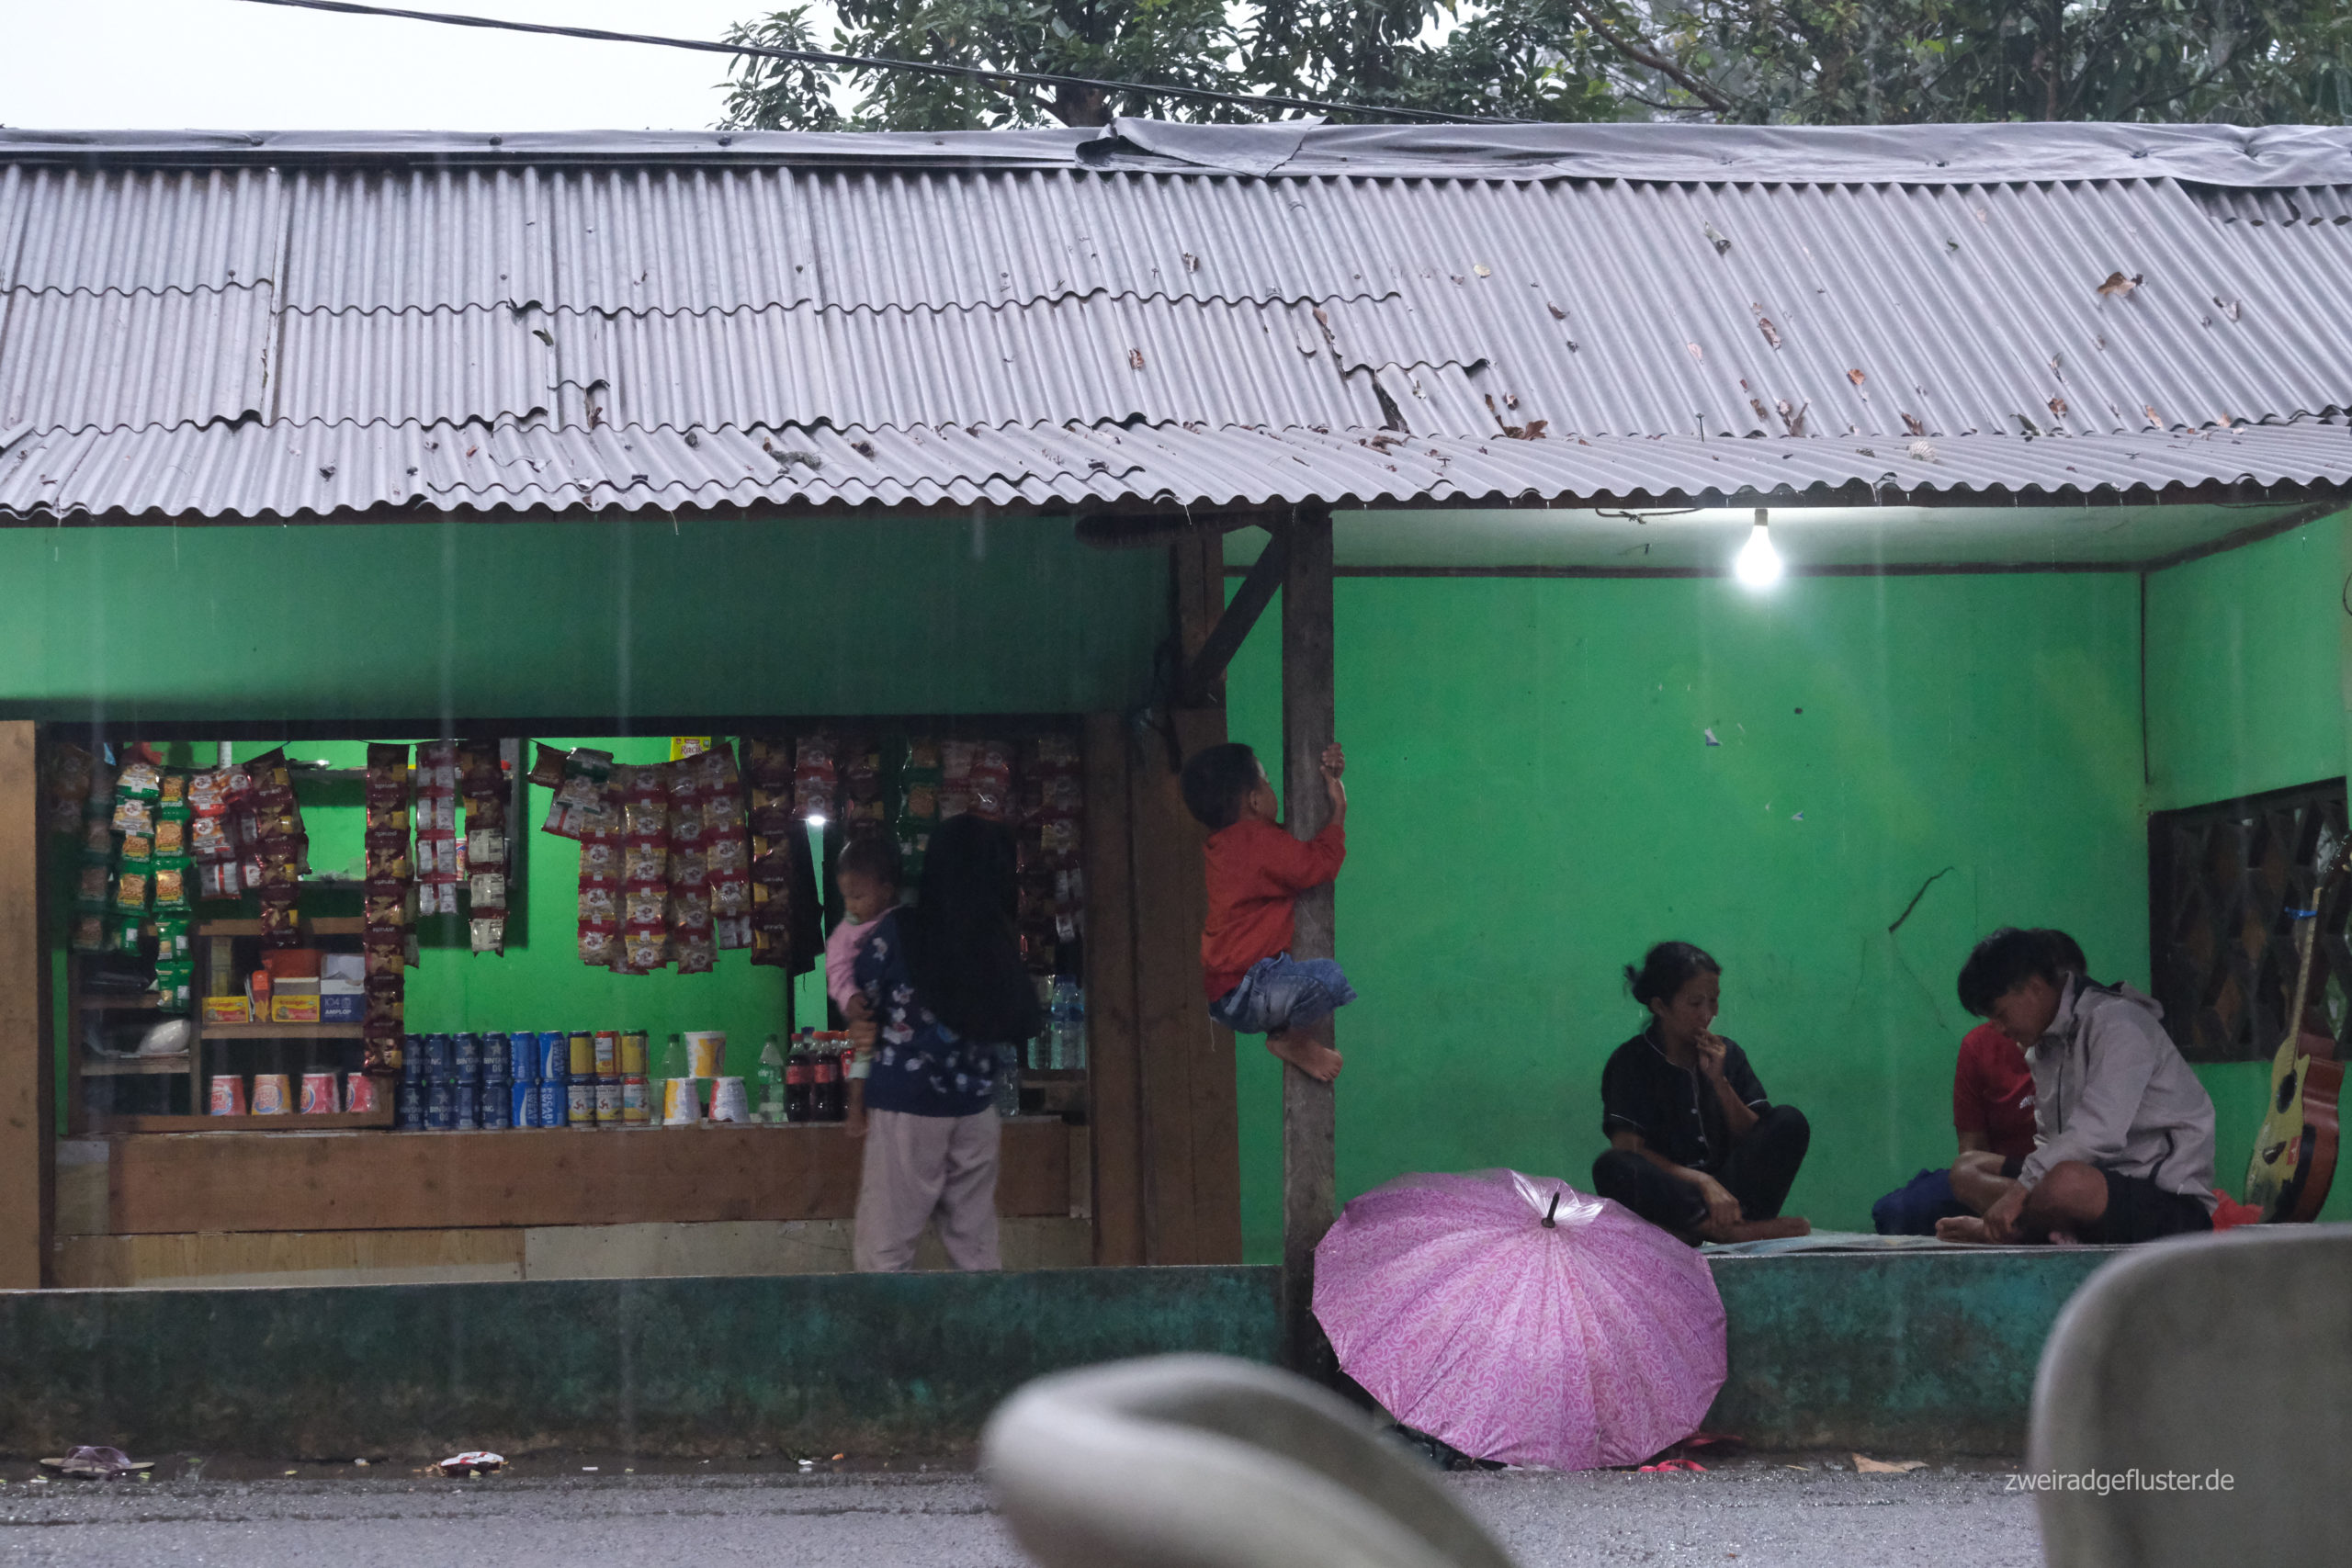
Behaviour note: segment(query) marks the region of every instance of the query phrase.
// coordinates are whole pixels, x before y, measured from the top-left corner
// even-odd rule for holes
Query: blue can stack
[[[512,1126],[512,1086],[509,1036],[502,1033],[486,1033],[481,1039],[481,1066],[478,1123],[483,1130],[506,1130]]]

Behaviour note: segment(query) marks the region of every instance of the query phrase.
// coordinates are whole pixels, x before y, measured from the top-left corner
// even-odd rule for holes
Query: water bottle
[[[1074,1021],[1073,1015],[1075,983],[1067,977],[1057,977],[1053,986],[1049,1019],[1049,1066],[1056,1071],[1067,1070],[1074,1066],[1072,1059]]]
[[[1022,1054],[1019,1046],[1007,1045],[997,1047],[998,1070],[993,1097],[994,1107],[1001,1115],[1010,1117],[1019,1113],[1022,1065]]]
[[[1068,1012],[1069,1033],[1069,1059],[1066,1066],[1074,1070],[1085,1070],[1088,1065],[1088,1049],[1085,1000],[1083,987],[1074,979],[1070,982]]]
[[[770,1034],[766,1039],[759,1059],[756,1078],[758,1096],[752,1120],[763,1123],[779,1124],[785,1122],[785,1077],[786,1063],[776,1034]]]

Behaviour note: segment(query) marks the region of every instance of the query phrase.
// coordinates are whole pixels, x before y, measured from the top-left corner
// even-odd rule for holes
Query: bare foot
[[[1801,1217],[1786,1216],[1767,1220],[1737,1222],[1726,1226],[1704,1225],[1701,1233],[1707,1240],[1726,1243],[1793,1238],[1808,1235],[1812,1230],[1808,1220]]]
[[[1339,1052],[1308,1035],[1294,1032],[1268,1033],[1265,1043],[1270,1051],[1310,1077],[1327,1083],[1335,1080],[1341,1068],[1342,1057]]]
[[[1950,1242],[1990,1244],[1983,1218],[1976,1216],[1954,1216],[1938,1220],[1935,1235],[1938,1239]]]

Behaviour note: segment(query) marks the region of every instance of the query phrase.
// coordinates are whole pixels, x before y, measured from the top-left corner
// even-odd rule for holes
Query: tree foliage
[[[1871,123],[2005,119],[2342,122],[2352,113],[2352,8],[2324,0],[1267,0],[1233,12],[1215,0],[840,0],[834,49],[846,52],[1527,119],[1674,118],[1757,123]],[[938,78],[872,69],[844,73],[741,56],[726,109],[731,127],[922,129],[1105,122],[1115,113],[1195,119],[1240,118],[1246,110],[1151,95]],[[741,25],[729,40],[816,48],[806,6]]]

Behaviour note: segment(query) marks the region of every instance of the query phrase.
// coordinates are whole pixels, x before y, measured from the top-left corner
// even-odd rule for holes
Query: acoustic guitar
[[[2308,1223],[2314,1220],[2328,1197],[2337,1160],[2339,1130],[2338,1105],[2346,1068],[2335,1058],[2335,1040],[2302,1027],[2313,963],[2319,910],[2331,888],[2352,861],[2352,841],[2348,841],[2314,889],[2310,911],[2297,911],[2298,974],[2289,1011],[2287,1035],[2275,1055],[2269,1099],[2247,1173],[2245,1201],[2259,1210],[2264,1223]]]

